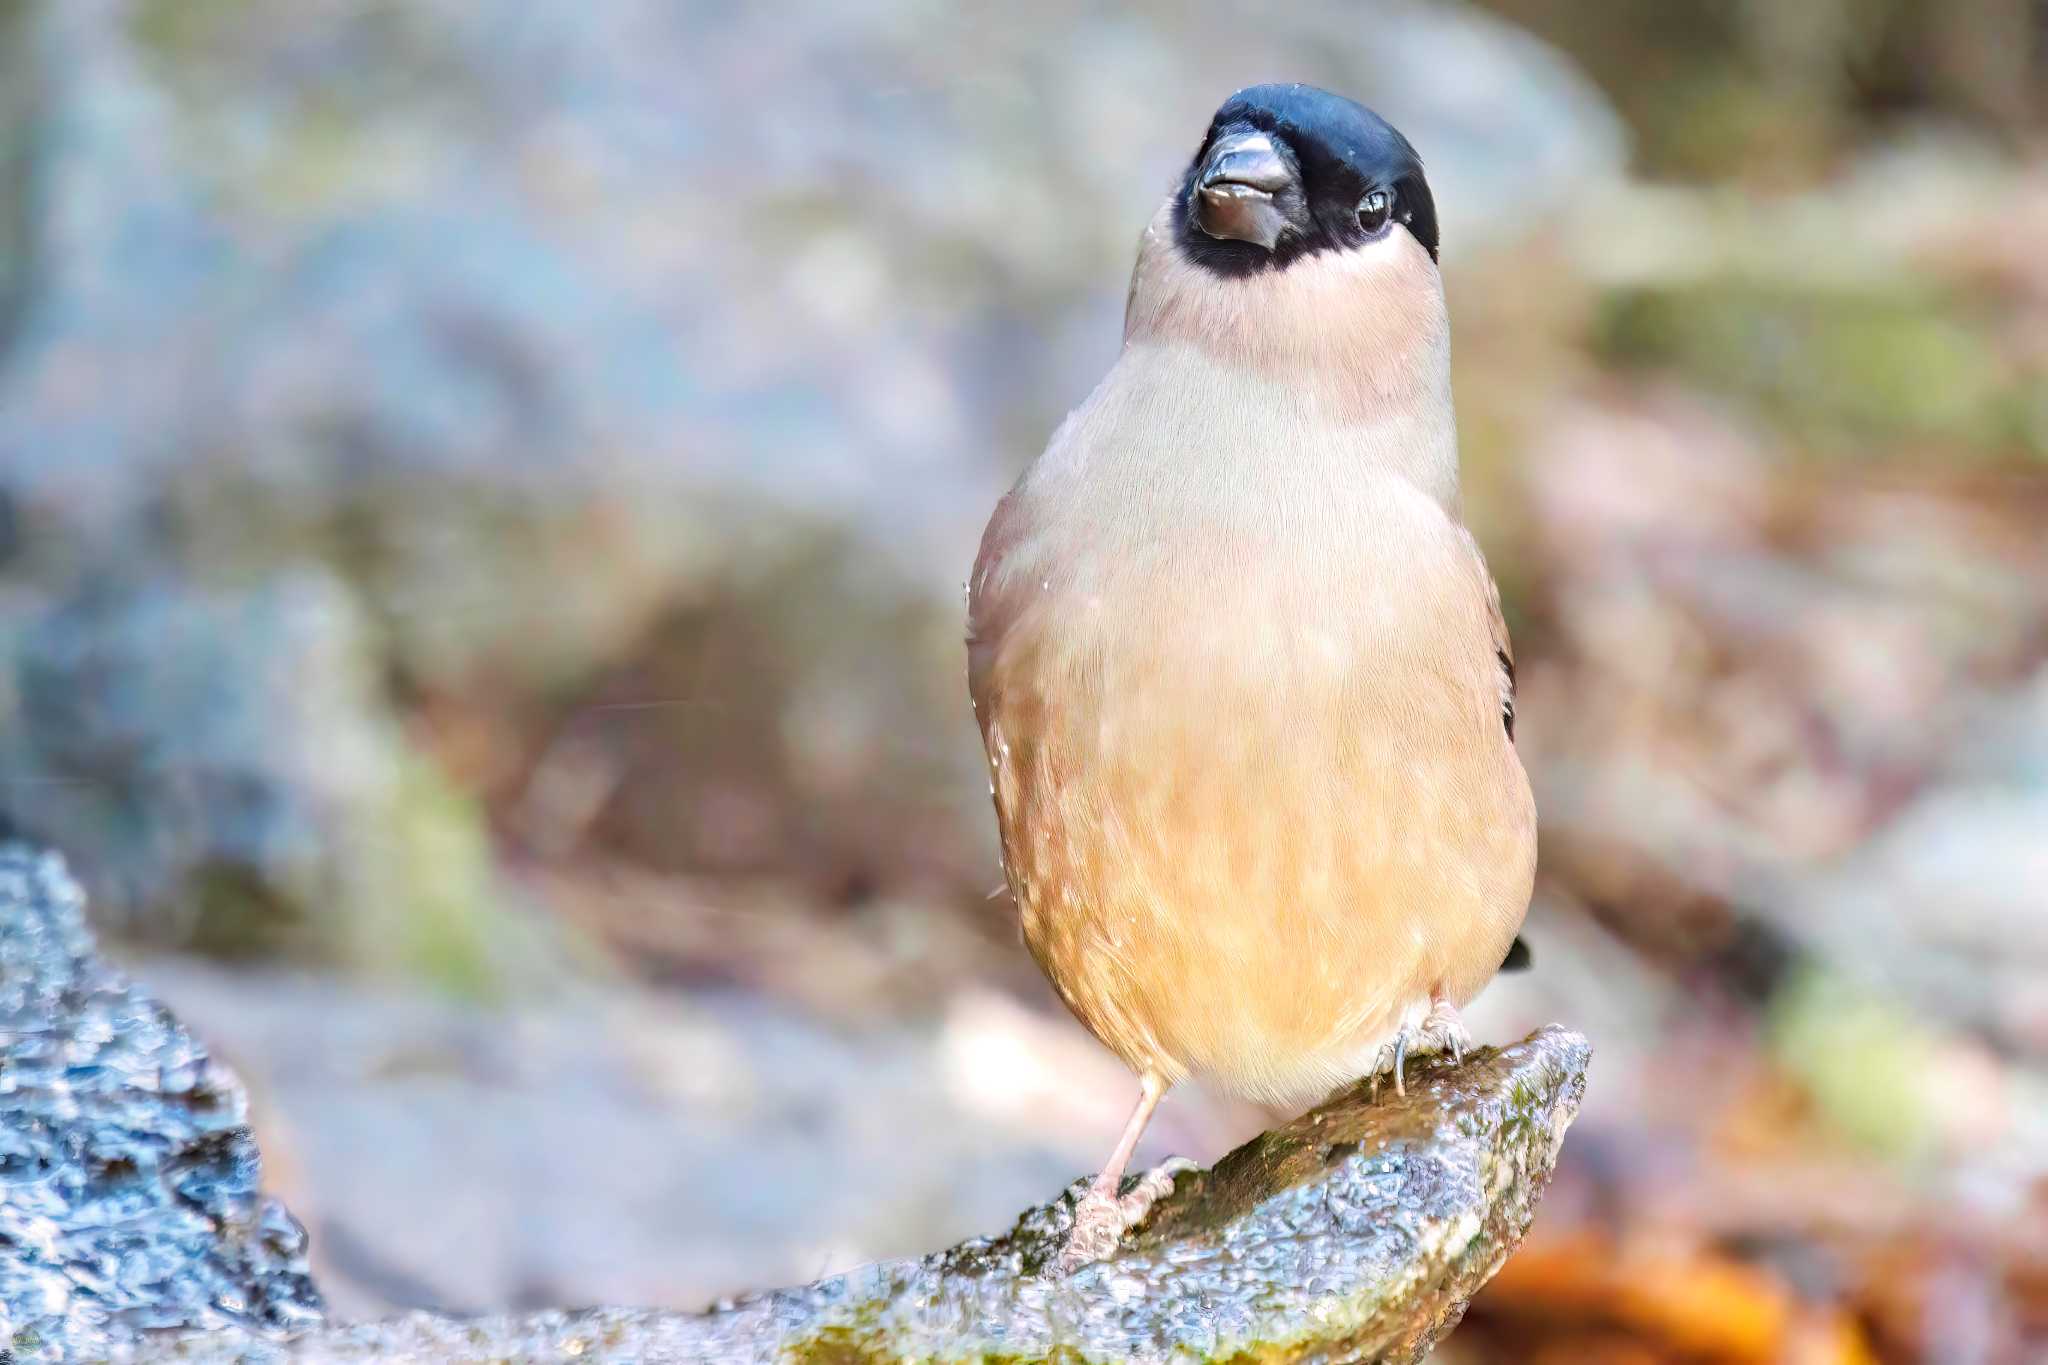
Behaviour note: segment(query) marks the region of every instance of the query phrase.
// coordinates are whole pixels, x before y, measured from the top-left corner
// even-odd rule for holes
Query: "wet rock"
[[[1025,1214],[1009,1233],[911,1261],[884,1262],[804,1287],[753,1295],[697,1313],[609,1309],[470,1319],[417,1314],[378,1325],[326,1326],[304,1265],[305,1236],[279,1205],[263,1200],[239,1088],[167,1014],[98,961],[83,927],[79,895],[55,859],[14,847],[0,855],[0,948],[6,969],[0,1003],[0,1123],[9,1196],[0,1213],[0,1309],[24,1358],[275,1360],[659,1358],[764,1361],[1209,1358],[1419,1360],[1521,1239],[1582,1097],[1589,1050],[1583,1038],[1552,1027],[1504,1050],[1483,1049],[1460,1066],[1412,1063],[1406,1098],[1356,1088],[1230,1154],[1207,1171],[1189,1173],[1115,1258],[1062,1280],[1045,1272],[1071,1218],[1073,1192]]]
[[[257,1338],[319,1323],[322,1303],[306,1269],[304,1232],[281,1204],[260,1194],[260,1162],[239,1085],[169,1014],[100,960],[83,922],[81,895],[57,859],[12,844],[0,850],[0,1356],[24,1360],[105,1358],[116,1344],[164,1329],[236,1330]]]
[[[408,1355],[452,1361],[635,1358],[732,1361],[1156,1361],[1191,1359],[1418,1361],[1460,1315],[1466,1302],[1508,1256],[1526,1228],[1582,1091],[1588,1048],[1579,1036],[1549,1028],[1506,1050],[1486,1050],[1457,1069],[1417,1066],[1406,1101],[1353,1091],[1187,1177],[1116,1258],[1061,1281],[1043,1273],[1071,1217],[1070,1196],[1027,1213],[1010,1233],[914,1261],[886,1262],[809,1286],[744,1298],[699,1315],[616,1309],[469,1320],[417,1314],[388,1323],[337,1328],[257,1350],[187,1337],[166,1359],[369,1360]]]

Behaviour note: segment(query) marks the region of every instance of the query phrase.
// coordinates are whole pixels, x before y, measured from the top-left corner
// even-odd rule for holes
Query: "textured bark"
[[[579,1359],[782,1362],[945,1361],[1419,1361],[1524,1234],[1582,1094],[1589,1049],[1584,1038],[1553,1026],[1507,1049],[1482,1049],[1460,1065],[1412,1062],[1404,1098],[1357,1087],[1232,1152],[1208,1170],[1188,1173],[1113,1259],[1061,1280],[1045,1273],[1071,1217],[1073,1192],[1025,1213],[1010,1232],[914,1260],[882,1263],[810,1285],[757,1294],[698,1313],[615,1308],[471,1319],[419,1314],[368,1325],[327,1324],[305,1267],[303,1233],[278,1204],[263,1199],[241,1091],[168,1014],[98,960],[82,923],[80,899],[57,859],[16,848],[0,852],[0,1172],[8,1186],[0,1218],[0,1347],[21,1359],[549,1361]],[[118,1204],[120,1246],[102,1246]]]

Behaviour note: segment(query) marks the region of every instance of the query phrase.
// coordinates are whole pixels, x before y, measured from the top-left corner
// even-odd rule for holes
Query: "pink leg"
[[[1090,1196],[1115,1199],[1132,1155],[1167,1087],[1157,1073],[1148,1073],[1141,1078],[1141,1094],[1117,1144],[1104,1166],[1091,1184]]]
[[[1193,1163],[1176,1158],[1147,1173],[1129,1195],[1118,1195],[1125,1172],[1149,1120],[1169,1085],[1154,1072],[1141,1076],[1141,1095],[1114,1150],[1075,1208],[1073,1227],[1059,1259],[1059,1273],[1065,1274],[1113,1254],[1124,1232],[1145,1217],[1154,1202],[1172,1189],[1175,1172],[1193,1168]]]

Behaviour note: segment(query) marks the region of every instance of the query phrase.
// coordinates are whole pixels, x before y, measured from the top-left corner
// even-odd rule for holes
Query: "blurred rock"
[[[1001,880],[986,798],[987,772],[961,694],[961,632],[957,598],[937,595],[839,533],[819,532],[814,542],[740,569],[708,572],[701,595],[675,604],[620,652],[621,663],[564,697],[548,717],[545,748],[517,771],[514,804],[520,834],[551,855],[596,846],[650,871],[751,879],[795,871],[814,901],[857,906],[883,891],[954,901],[976,901]]]
[[[1823,874],[1789,890],[1803,932],[1818,954],[1870,988],[1899,994],[1927,1013],[1977,1033],[2048,1068],[2048,989],[2042,978],[2048,959],[2048,707],[2048,669],[2029,684],[1986,708],[1951,750],[1932,778],[1864,847]]]
[[[964,13],[877,9],[855,26],[821,3],[767,15],[710,4],[526,5],[307,6],[97,0],[29,6],[45,102],[34,294],[7,367],[0,447],[11,482],[39,499],[92,489],[105,502],[76,514],[123,523],[172,467],[219,461],[310,497],[379,469],[432,470],[505,484],[535,479],[733,493],[845,518],[957,579],[988,499],[1111,354],[1132,241],[1222,94],[1278,72],[1327,81],[1385,108],[1429,155],[1455,235],[1529,231],[1582,184],[1618,173],[1620,134],[1602,102],[1555,52],[1475,10],[1442,4],[1305,5],[1249,23],[1221,4],[1150,21],[1061,4],[991,25]],[[1077,326],[1097,333],[1090,347],[1059,346]],[[121,402],[89,401],[111,383]]]
[[[56,857],[0,845],[0,1355],[14,1361],[106,1359],[115,1346],[164,1329],[240,1330],[259,1338],[319,1323],[324,1310],[306,1270],[306,1234],[283,1205],[260,1194],[260,1162],[239,1084],[169,1014],[101,961],[82,919],[82,897]]]
[[[362,964],[424,968],[456,984],[476,984],[483,932],[474,918],[489,869],[477,814],[406,749],[380,698],[372,640],[353,595],[323,567],[282,565],[253,588],[210,587],[159,577],[136,584],[102,578],[62,598],[18,591],[0,605],[0,809],[18,830],[72,852],[90,871],[103,922],[156,942],[188,943],[228,954],[290,950]]]

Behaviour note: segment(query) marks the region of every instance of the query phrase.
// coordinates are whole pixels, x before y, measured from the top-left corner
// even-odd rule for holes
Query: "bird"
[[[1068,1272],[1110,1255],[1187,1163],[1175,1161],[1124,1184],[1130,1159],[1161,1096],[1188,1077],[1269,1105],[1303,1105],[1364,1077],[1401,1079],[1409,1055],[1464,1052],[1471,1038],[1458,1013],[1521,948],[1537,853],[1535,801],[1514,746],[1514,663],[1496,584],[1462,515],[1436,205],[1419,156],[1401,132],[1358,102],[1305,84],[1239,89],[1217,109],[1191,162],[1141,234],[1117,359],[994,509],[968,582],[968,680],[999,825],[1004,871],[1028,949],[1070,1012],[1138,1077],[1138,1099],[1108,1161],[1077,1198],[1059,1266]]]

